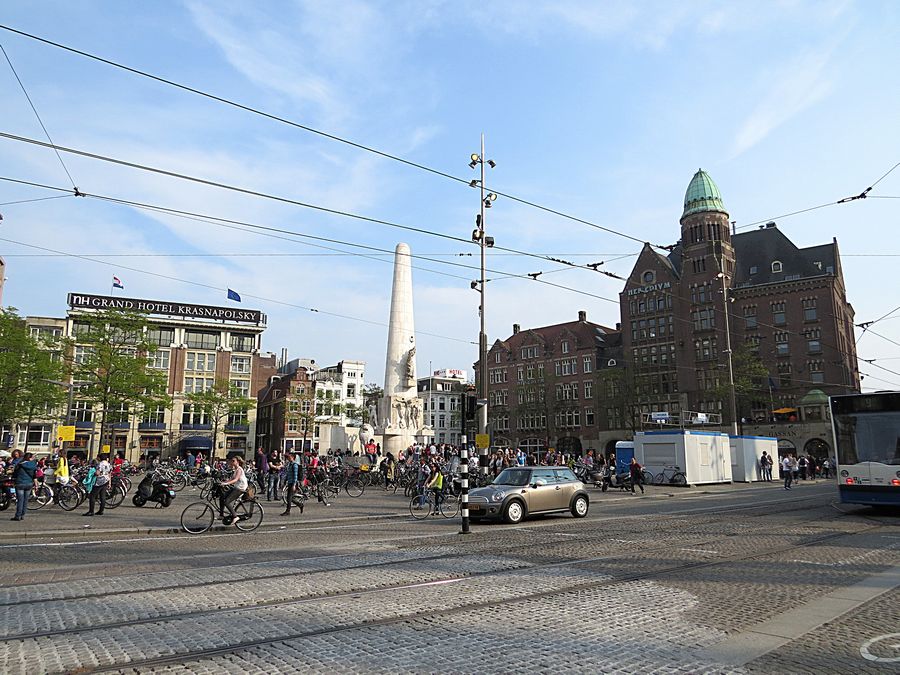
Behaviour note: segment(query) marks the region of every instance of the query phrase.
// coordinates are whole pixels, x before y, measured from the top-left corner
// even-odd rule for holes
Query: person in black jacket
[[[635,485],[639,486],[642,494],[644,494],[642,467],[633,456],[632,456],[629,468],[630,472],[632,487],[631,491],[634,495],[635,492]]]
[[[33,488],[37,469],[37,465],[33,460],[33,453],[26,452],[21,460],[16,463],[13,472],[13,479],[15,483],[16,503],[16,514],[11,520],[16,521],[23,521],[26,510],[29,496]]]
[[[285,511],[279,515],[283,516],[290,516],[294,495],[299,486],[300,467],[296,459],[296,455],[293,451],[289,451],[286,455],[287,460],[285,464],[286,474],[285,473],[286,491],[286,504]],[[302,515],[303,510],[302,501],[299,507]]]

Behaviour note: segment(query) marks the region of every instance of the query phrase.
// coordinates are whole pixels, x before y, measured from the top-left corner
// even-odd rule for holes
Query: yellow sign
[[[110,452],[110,445],[105,443],[102,447],[100,455],[101,454],[107,454],[107,456]]]
[[[476,449],[485,449],[489,448],[490,444],[490,434],[476,434]]]
[[[63,426],[58,426],[58,440],[61,442],[69,441],[70,442],[75,440],[75,434],[76,426]]]

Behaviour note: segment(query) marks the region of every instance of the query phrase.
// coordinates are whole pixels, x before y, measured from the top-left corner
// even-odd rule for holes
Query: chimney
[[[621,323],[619,322],[617,322],[615,326],[616,331],[621,331]]]
[[[767,229],[776,227],[776,223],[774,221],[770,221],[765,224],[766,229]]]
[[[282,367],[286,365],[288,361],[288,351],[286,347],[281,348],[281,359],[278,367]]]
[[[587,315],[586,311],[582,310],[578,312],[578,321],[581,322],[585,322],[587,319]]]
[[[518,323],[514,323],[512,329],[513,331],[513,335],[519,334],[520,330],[520,326]]]

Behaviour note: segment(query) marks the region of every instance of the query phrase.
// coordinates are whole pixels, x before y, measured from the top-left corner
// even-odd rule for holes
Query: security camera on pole
[[[469,165],[473,169],[480,165],[481,178],[470,181],[470,187],[480,187],[480,211],[476,218],[476,227],[471,238],[480,245],[480,280],[472,282],[471,287],[480,291],[479,315],[480,319],[479,349],[479,378],[476,446],[478,447],[481,472],[486,476],[488,468],[488,427],[488,390],[487,339],[485,328],[485,261],[486,249],[494,246],[494,238],[486,236],[485,210],[491,207],[498,195],[486,191],[485,182],[485,163],[493,169],[496,165],[494,161],[485,158],[484,143],[484,134],[481,134],[481,154],[473,153]]]

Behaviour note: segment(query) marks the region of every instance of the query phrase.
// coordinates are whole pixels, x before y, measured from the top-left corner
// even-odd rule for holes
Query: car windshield
[[[504,485],[521,487],[528,485],[531,471],[527,469],[505,469],[496,477],[492,484],[495,485]]]

